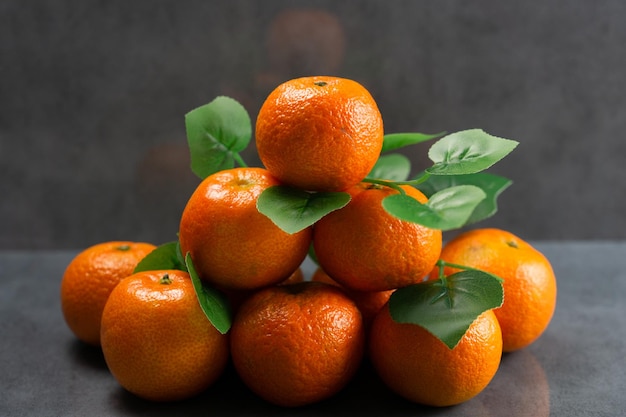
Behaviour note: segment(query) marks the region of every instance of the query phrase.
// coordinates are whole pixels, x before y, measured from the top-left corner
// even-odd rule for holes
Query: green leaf
[[[497,199],[502,192],[512,184],[511,180],[500,176],[483,172],[463,175],[432,175],[425,181],[415,186],[428,197],[447,188],[460,185],[473,185],[478,187],[484,191],[486,196],[474,210],[465,224],[472,224],[490,217],[494,215],[498,210],[497,203]]]
[[[162,270],[173,269],[187,271],[187,267],[179,258],[178,253],[180,250],[178,241],[175,241],[166,243],[159,246],[147,255],[138,263],[133,272],[134,273],[151,270]]]
[[[202,179],[218,171],[235,167],[235,160],[241,165],[245,165],[238,154],[247,147],[252,137],[252,125],[249,115],[243,106],[234,99],[223,96],[219,96],[209,103],[193,110],[185,115],[185,122],[188,142],[191,158],[191,170]]]
[[[403,220],[420,224],[434,229],[447,230],[460,228],[465,224],[476,207],[486,196],[485,192],[476,186],[468,185],[461,185],[442,190],[432,195],[426,204],[422,204],[410,196],[403,194],[394,194],[387,197],[382,201],[383,208],[392,215]]]
[[[267,188],[262,192],[257,201],[257,210],[268,217],[279,227],[286,232],[291,234],[296,233],[312,225],[328,213],[343,207],[350,201],[350,194],[343,192],[310,192],[295,188],[280,185]]]
[[[389,307],[392,318],[399,323],[410,323],[421,326],[445,343],[450,349],[454,348],[462,338],[469,327],[479,315],[488,310],[501,307],[504,297],[504,293],[501,280],[490,274],[476,270],[465,270],[437,280],[424,282],[398,289],[390,296]]]
[[[368,178],[383,179],[393,181],[405,181],[409,176],[411,169],[411,163],[408,157],[401,154],[391,154],[380,156],[371,172],[367,176]]]
[[[176,252],[177,258],[179,263],[185,267],[185,270],[187,270],[186,263],[186,259],[184,255],[183,256],[179,239],[176,243]]]
[[[488,134],[480,129],[472,129],[454,133],[444,137],[433,144],[429,150],[428,155],[435,165],[425,170],[430,174],[439,175],[454,175],[475,173],[487,169],[510,153],[519,143],[515,141],[496,137]]]
[[[200,278],[193,264],[190,253],[186,253],[185,259],[188,271],[197,297],[202,310],[208,319],[220,333],[225,334],[229,331],[232,324],[232,316],[227,299],[222,293],[204,283]]]
[[[381,153],[383,153],[411,145],[427,141],[442,136],[447,132],[441,132],[434,134],[412,133],[398,133],[388,134],[384,135],[383,147]]]

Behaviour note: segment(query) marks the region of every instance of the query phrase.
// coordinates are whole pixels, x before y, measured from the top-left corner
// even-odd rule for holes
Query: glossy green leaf
[[[286,232],[291,234],[296,233],[312,225],[327,214],[344,206],[350,201],[350,194],[343,192],[310,192],[295,188],[284,186],[272,186],[262,192],[257,201],[257,210],[268,217],[279,227]]]
[[[383,147],[381,153],[383,153],[430,140],[440,137],[447,132],[441,132],[434,134],[412,133],[393,133],[384,135]]]
[[[501,280],[490,274],[476,270],[464,270],[441,279],[425,282],[398,289],[390,296],[389,307],[392,318],[399,323],[410,323],[421,326],[441,340],[451,349],[455,347],[478,316],[484,312],[501,306],[504,298],[504,293]]]
[[[218,171],[235,167],[235,162],[243,164],[239,153],[247,147],[252,137],[252,127],[249,115],[243,106],[234,99],[223,96],[219,96],[209,103],[193,110],[185,115],[185,122],[188,142],[191,158],[191,170],[202,179]]]
[[[198,300],[202,310],[208,319],[212,324],[220,333],[225,334],[229,331],[232,324],[232,316],[228,301],[225,296],[221,292],[205,283],[201,280],[193,264],[190,253],[187,253],[185,259],[187,268]]]
[[[368,178],[381,179],[393,181],[404,181],[409,177],[411,169],[411,162],[405,155],[394,153],[380,156],[371,172],[367,176]]]
[[[137,265],[134,270],[134,273],[151,270],[164,270],[173,269],[187,271],[186,265],[181,261],[178,255],[179,247],[179,243],[176,241],[163,244],[159,246],[143,258]]]
[[[502,192],[512,184],[511,180],[500,176],[483,172],[464,175],[432,175],[425,181],[415,186],[428,197],[438,192],[454,186],[463,185],[470,185],[477,186],[485,192],[486,196],[474,210],[466,222],[466,224],[472,224],[490,217],[494,215],[498,210],[497,199]]]
[[[428,227],[445,231],[460,228],[465,224],[476,207],[487,195],[480,188],[470,185],[461,185],[442,190],[432,195],[426,204],[422,204],[410,196],[403,194],[394,194],[387,197],[382,201],[383,208],[392,215],[403,220],[420,224]]]
[[[438,175],[455,175],[475,173],[487,169],[510,153],[519,143],[515,141],[496,137],[488,134],[480,129],[472,129],[454,133],[441,138],[430,147],[428,154],[434,165],[426,170],[429,174]]]

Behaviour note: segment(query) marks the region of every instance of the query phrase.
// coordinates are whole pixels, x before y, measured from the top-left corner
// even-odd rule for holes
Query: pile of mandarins
[[[444,245],[442,231],[392,216],[380,204],[385,197],[402,192],[423,204],[429,199],[413,185],[390,187],[380,183],[364,181],[376,163],[383,147],[383,121],[376,103],[365,87],[349,79],[317,76],[288,80],[270,93],[257,115],[255,135],[256,147],[264,168],[242,166],[221,170],[205,177],[190,197],[180,219],[178,241],[180,253],[188,255],[201,282],[223,294],[229,303],[232,322],[227,331],[218,331],[201,307],[187,268],[134,271],[139,262],[157,247],[151,244],[131,242],[106,242],[83,250],[68,265],[61,284],[61,304],[66,323],[79,340],[101,347],[108,367],[121,386],[140,397],[156,401],[182,400],[203,392],[218,380],[230,359],[241,381],[262,398],[280,406],[293,407],[316,403],[337,394],[350,381],[366,356],[383,382],[397,394],[420,404],[443,406],[459,404],[479,394],[495,376],[503,353],[522,349],[537,340],[551,321],[556,302],[556,278],[546,257],[517,236],[499,229],[477,229],[459,234]],[[500,276],[505,297],[501,306],[480,313],[452,349],[422,326],[394,321],[388,305],[395,290],[454,274],[456,264]],[[350,196],[348,204],[323,216],[312,225],[293,233],[285,232],[256,207],[259,197],[265,190],[279,184],[303,191],[324,193],[345,192]],[[319,266],[312,277],[303,277],[301,264],[311,254]]]

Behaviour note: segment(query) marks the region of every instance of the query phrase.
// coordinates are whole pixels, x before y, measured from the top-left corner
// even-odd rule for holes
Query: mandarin
[[[259,196],[264,190],[279,183],[266,169],[241,167],[217,172],[204,179],[192,194],[184,210],[180,221],[179,238],[182,254],[190,253],[197,271],[202,279],[221,288],[235,290],[251,290],[278,283],[288,278],[300,265],[308,253],[312,234],[311,227],[294,234],[289,234],[283,231],[268,218],[257,210],[256,203]]]
[[[246,300],[235,315],[230,334],[232,363],[243,382],[254,392],[266,401],[280,406],[293,407],[311,404],[331,397],[341,390],[351,379],[358,369],[364,353],[365,333],[361,315],[356,305],[345,293],[335,286],[318,282],[305,282],[272,287],[261,290]]]
[[[519,237],[505,230],[494,228],[482,228],[460,233],[444,245],[441,254],[441,259],[447,262],[479,269],[496,275],[503,279],[504,301],[501,307],[494,310],[502,328],[504,351],[509,352],[528,346],[540,337],[549,325],[556,307],[557,287],[556,278],[549,260],[539,251]],[[451,274],[459,270],[451,267],[444,267],[444,275]],[[437,278],[439,274],[438,267],[431,272],[431,278]]]
[[[351,201],[341,209],[332,212],[320,219],[314,226],[313,245],[319,264],[329,276],[346,288],[361,291],[383,291],[395,289],[419,282],[432,270],[440,254],[442,243],[442,230],[433,229],[414,223],[401,220],[389,214],[382,206],[383,198],[399,192],[391,188],[374,184],[361,183],[348,190],[352,197]],[[402,188],[406,194],[422,203],[428,199],[416,188],[404,184]]]
[[[108,368],[122,387],[139,397],[154,401],[173,401],[189,398],[198,394],[213,384],[225,369],[229,358],[228,337],[217,330],[206,317],[199,304],[189,274],[179,270],[156,270],[136,273],[122,280],[110,295],[103,312],[101,333],[102,349]]]
[[[502,353],[502,336],[498,321],[492,310],[485,311],[473,322],[457,345],[452,350],[440,340],[421,326],[409,323],[399,323],[393,320],[387,304],[378,314],[373,321],[369,338],[369,356],[377,373],[390,389],[410,401],[431,406],[448,406],[462,403],[478,395],[490,382],[498,370]]]
[[[63,274],[60,291],[61,307],[66,324],[78,339],[88,344],[100,346],[100,328],[102,312],[110,293],[120,280],[132,274],[138,263],[148,254],[157,248],[153,244],[142,242],[120,241],[110,241],[99,243],[82,250],[71,260]]]
[[[281,84],[268,95],[257,116],[255,138],[258,154],[265,167],[282,182],[288,185],[311,191],[341,191],[363,180],[376,163],[382,148],[383,138],[383,121],[376,103],[368,90],[354,80],[325,76],[295,78]]]

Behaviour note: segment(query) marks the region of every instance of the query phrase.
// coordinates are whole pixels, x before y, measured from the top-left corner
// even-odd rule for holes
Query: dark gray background
[[[356,79],[369,89],[381,108],[387,133],[404,131],[435,132],[482,128],[495,135],[520,141],[518,148],[491,171],[511,178],[515,183],[501,196],[499,213],[479,225],[504,227],[527,239],[626,239],[626,142],[622,134],[626,131],[626,2],[581,0],[529,2],[485,1],[222,1],[84,1],[4,0],[0,4],[0,248],[76,248],[111,239],[145,240],[160,243],[175,239],[180,212],[198,181],[189,170],[183,114],[223,93],[240,101],[254,118],[265,96],[280,82],[298,76],[326,73]],[[410,152],[416,170],[426,167],[426,146],[419,145]],[[253,145],[243,155],[250,164],[258,164]],[[281,21],[284,11],[307,9]]]

